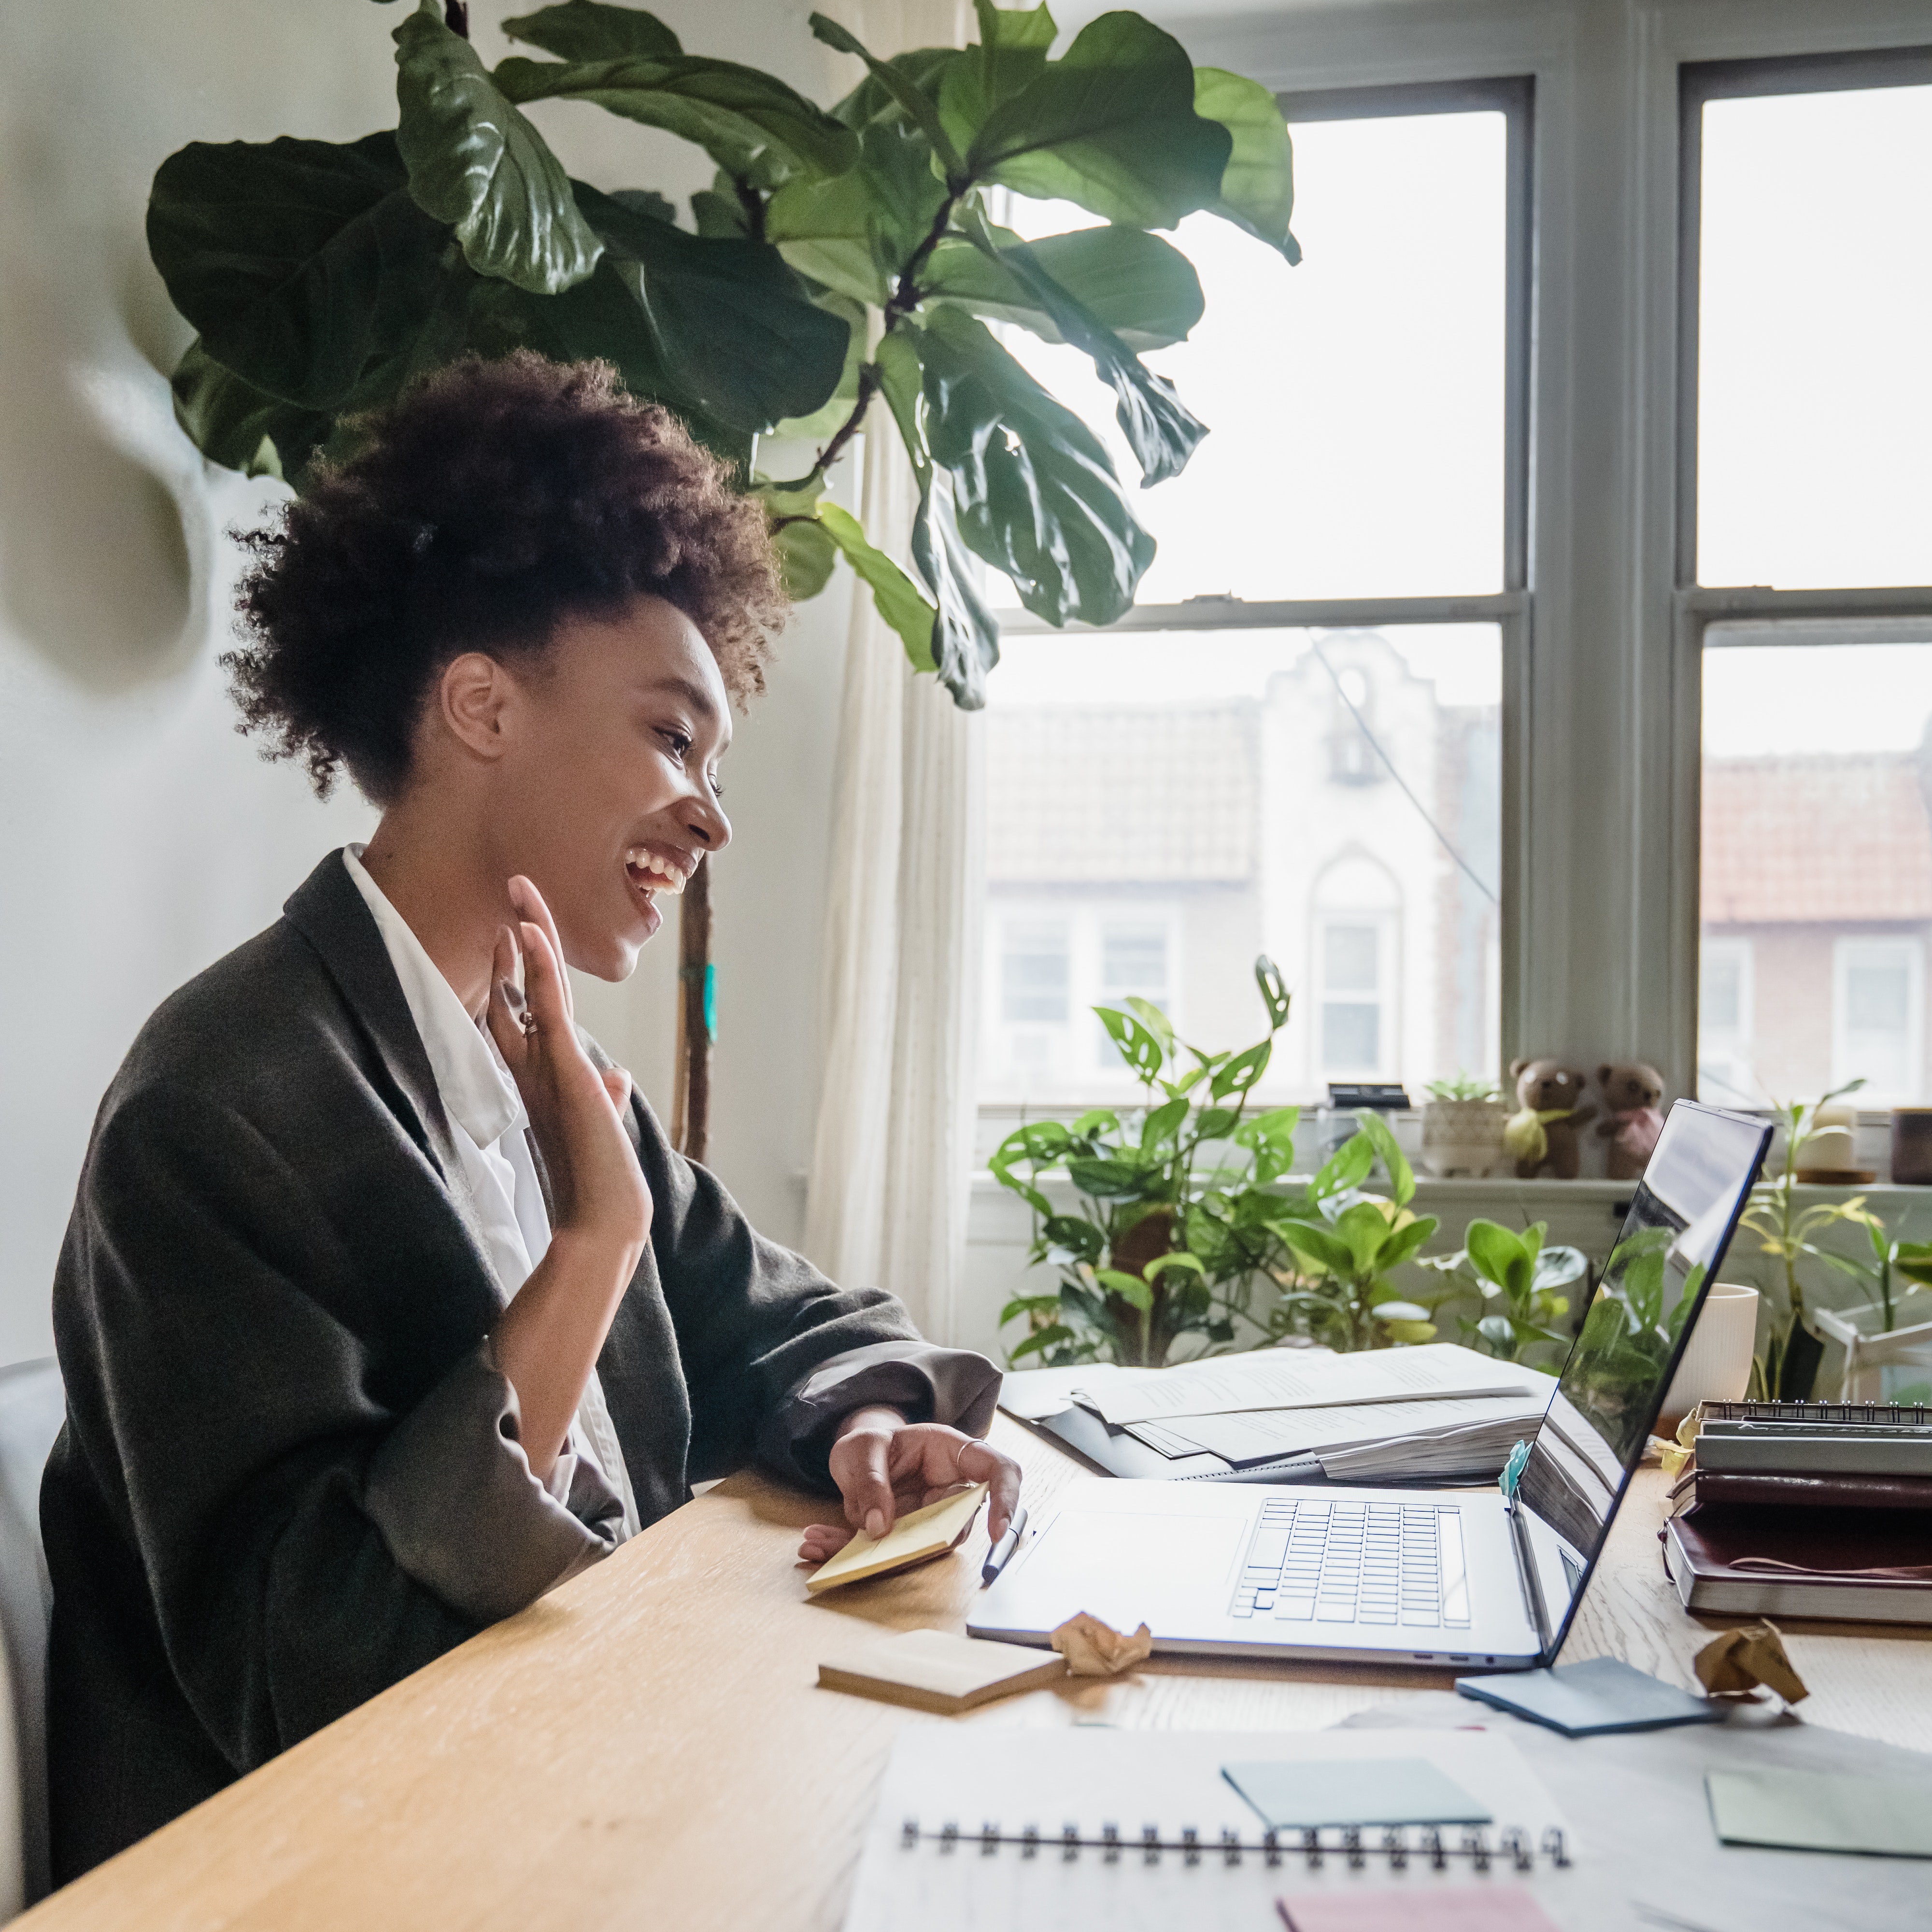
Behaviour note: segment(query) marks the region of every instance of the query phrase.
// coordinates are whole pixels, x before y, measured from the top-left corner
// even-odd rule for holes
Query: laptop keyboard
[[[1230,1611],[1234,1618],[1308,1627],[1340,1624],[1426,1628],[1468,1627],[1469,1598],[1459,1510],[1432,1504],[1270,1498],[1265,1501]]]

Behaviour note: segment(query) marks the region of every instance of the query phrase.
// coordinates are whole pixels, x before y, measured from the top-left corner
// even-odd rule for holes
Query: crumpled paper
[[[1708,1694],[1715,1697],[1745,1695],[1762,1684],[1791,1705],[1807,1697],[1809,1691],[1788,1660],[1778,1628],[1766,1619],[1744,1628],[1724,1632],[1697,1653],[1694,1668]]]
[[[1123,1635],[1102,1621],[1084,1612],[1076,1614],[1051,1633],[1051,1647],[1065,1658],[1070,1676],[1100,1677],[1114,1676],[1145,1660],[1151,1654],[1152,1640],[1149,1627],[1144,1622],[1132,1635]]]
[[[1696,1442],[1701,1430],[1704,1406],[1702,1401],[1679,1422],[1673,1442],[1664,1442],[1654,1437],[1652,1442],[1658,1448],[1666,1480],[1676,1484],[1694,1456]]]

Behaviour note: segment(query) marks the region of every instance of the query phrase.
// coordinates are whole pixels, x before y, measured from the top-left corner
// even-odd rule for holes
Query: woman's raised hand
[[[557,1233],[590,1238],[628,1248],[633,1267],[647,1238],[652,1213],[652,1197],[620,1118],[630,1096],[631,1077],[620,1068],[602,1072],[586,1054],[576,1034],[562,947],[550,912],[532,882],[520,875],[509,880],[510,901],[519,916],[518,928],[502,928],[498,937],[487,1019],[490,1033],[518,1088],[550,1182]],[[523,991],[517,990],[518,956],[523,965]]]

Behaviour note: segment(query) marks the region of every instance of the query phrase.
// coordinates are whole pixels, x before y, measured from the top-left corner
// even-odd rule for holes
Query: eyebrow
[[[722,715],[708,692],[698,682],[674,674],[655,680],[644,688],[646,691],[674,693],[684,698],[706,722],[716,725],[724,722]]]

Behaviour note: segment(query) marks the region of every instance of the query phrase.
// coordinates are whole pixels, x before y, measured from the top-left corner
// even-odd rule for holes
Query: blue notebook
[[[1509,1712],[1571,1736],[1646,1730],[1682,1724],[1722,1721],[1726,1707],[1670,1684],[1615,1658],[1601,1658],[1578,1664],[1534,1670],[1458,1678],[1455,1688],[1461,1695]]]

